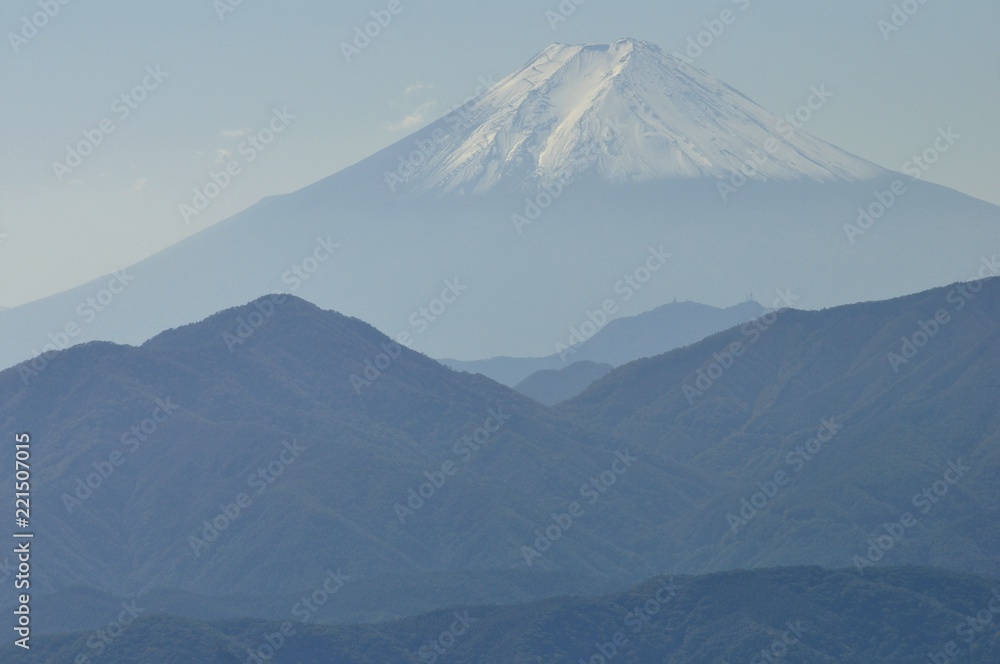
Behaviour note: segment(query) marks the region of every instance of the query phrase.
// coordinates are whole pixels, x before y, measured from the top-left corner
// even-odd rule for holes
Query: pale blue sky
[[[331,2],[245,0],[221,21],[212,0],[141,3],[118,0],[9,0],[0,5],[0,119],[0,305],[12,306],[67,288],[126,265],[255,203],[260,197],[292,191],[366,157],[461,102],[484,79],[500,80],[550,43],[608,42],[626,36],[652,41],[674,53],[728,8],[733,20],[694,63],[781,115],[803,103],[811,86],[825,84],[835,96],[809,124],[806,130],[883,166],[896,169],[932,143],[938,128],[950,126],[963,137],[926,175],[927,179],[1000,204],[996,159],[1000,151],[1000,39],[1000,4],[993,0],[929,1],[886,41],[876,23],[891,16],[895,0],[841,0],[669,2],[645,0],[587,0],[553,30],[544,13],[558,8],[559,0],[490,2],[399,0],[402,9],[362,53],[348,63],[339,46],[390,0]],[[286,108],[296,117],[199,218],[187,226],[177,211],[216,166],[222,150],[236,151],[246,130],[264,128],[276,108]],[[106,118],[115,130],[61,183],[51,165]],[[148,66],[169,74],[123,117],[121,95],[142,84]],[[32,38],[12,44],[9,33],[21,34],[23,17],[38,13],[40,2],[60,9]]]

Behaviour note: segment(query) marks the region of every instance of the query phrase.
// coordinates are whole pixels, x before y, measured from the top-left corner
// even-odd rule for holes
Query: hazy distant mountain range
[[[568,365],[561,369],[544,369],[535,372],[514,386],[515,390],[545,405],[551,406],[576,396],[615,368],[609,364],[600,364],[585,359]]]
[[[616,367],[636,359],[660,354],[698,341],[710,335],[751,320],[764,313],[766,309],[755,301],[747,302],[723,309],[691,302],[673,302],[636,316],[608,320],[597,318],[600,326],[589,320],[590,328],[577,329],[567,334],[567,342],[560,351],[544,357],[534,358],[498,357],[484,360],[468,361],[445,359],[441,363],[457,370],[480,373],[508,386],[515,386],[536,372],[544,370],[559,370],[574,362],[589,361]]]

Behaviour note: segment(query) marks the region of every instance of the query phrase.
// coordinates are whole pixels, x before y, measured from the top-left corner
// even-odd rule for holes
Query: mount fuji
[[[357,164],[294,193],[269,198],[116,274],[0,313],[0,367],[35,358],[32,371],[45,367],[38,354],[95,339],[137,344],[163,330],[192,322],[268,293],[285,292],[362,319],[420,351],[439,357],[475,359],[494,355],[545,356],[557,352],[587,325],[595,331],[612,318],[640,313],[679,297],[722,307],[744,301],[751,292],[765,306],[812,308],[897,296],[979,276],[1000,244],[1000,207],[878,166],[807,134],[793,118],[768,112],[736,90],[645,42],[627,39],[607,45],[552,45],[475,100]],[[820,86],[805,93],[818,102],[827,92]],[[928,146],[938,137],[928,128]]]
[[[506,78],[468,108],[429,130],[436,147],[407,184],[408,192],[445,194],[482,193],[499,188],[545,186],[557,181],[574,164],[588,164],[604,183],[619,184],[704,177],[726,179],[744,172],[748,158],[771,141],[784,158],[764,162],[750,176],[758,179],[833,181],[869,179],[885,173],[873,165],[814,138],[796,132],[794,120],[775,117],[733,89],[647,43],[625,38],[610,45],[551,45],[518,72]],[[820,88],[817,103],[825,103],[831,93]],[[445,126],[455,127],[456,131],[444,133]]]

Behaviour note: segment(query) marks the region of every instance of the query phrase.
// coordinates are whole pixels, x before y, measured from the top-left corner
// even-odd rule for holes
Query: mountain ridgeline
[[[30,423],[36,457],[37,537],[47,543],[35,556],[39,593],[78,598],[81,585],[113,598],[146,597],[158,607],[182,606],[183,595],[206,597],[199,618],[246,616],[280,620],[295,597],[333,574],[346,582],[316,613],[317,620],[356,622],[410,615],[454,603],[519,603],[563,594],[604,592],[663,573],[701,573],[732,568],[812,564],[852,569],[862,578],[881,565],[930,565],[989,576],[1000,572],[1000,533],[994,489],[1000,472],[998,415],[991,399],[1000,373],[1000,280],[990,279],[901,298],[813,312],[783,309],[686,347],[617,368],[568,402],[549,409],[483,376],[456,372],[397,344],[370,326],[291,297],[272,296],[160,335],[140,347],[90,343],[58,354],[27,382],[16,368],[0,373],[0,421],[7,430]],[[256,323],[250,334],[234,337],[248,320]]]
[[[594,382],[614,369],[613,365],[596,363],[586,360],[569,364],[563,369],[548,369],[535,372],[514,386],[515,390],[545,405],[551,406],[571,398],[582,392]]]
[[[566,337],[566,341],[558,351],[544,357],[532,358],[499,357],[482,360],[466,361],[443,359],[442,363],[456,370],[483,374],[503,384],[513,387],[540,371],[565,369],[571,363],[586,361],[616,367],[640,358],[654,356],[701,340],[708,336],[757,318],[767,310],[757,302],[751,300],[724,309],[692,302],[672,302],[641,314],[610,319],[595,316],[596,322],[587,320],[594,329],[573,329]]]
[[[869,664],[873,662],[965,662],[987,664],[1000,660],[1000,585],[982,578],[919,568],[886,568],[861,579],[853,571],[787,568],[778,570],[736,571],[697,577],[660,577],[611,596],[554,599],[513,607],[465,605],[388,623],[342,626],[250,621],[201,622],[161,615],[144,615],[110,640],[104,632],[85,632],[41,638],[29,654],[7,645],[1,652],[9,664],[63,664],[83,655],[110,664],[143,664],[166,661],[176,664],[204,664],[336,662],[342,664],[427,664],[440,661],[497,664],[540,662],[621,662],[625,664],[708,662],[807,662],[819,664]]]

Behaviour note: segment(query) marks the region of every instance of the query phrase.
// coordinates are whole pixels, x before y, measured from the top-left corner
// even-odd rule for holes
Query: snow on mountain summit
[[[729,86],[667,54],[654,45],[630,38],[604,45],[550,45],[524,67],[500,82],[479,98],[419,132],[417,138],[433,137],[433,147],[419,166],[407,173],[405,190],[416,193],[459,194],[483,193],[499,187],[542,185],[585,170],[610,183],[640,182],[665,178],[727,178],[744,171],[754,179],[795,180],[865,179],[879,175],[880,168],[796,129],[788,120],[771,114]]]

